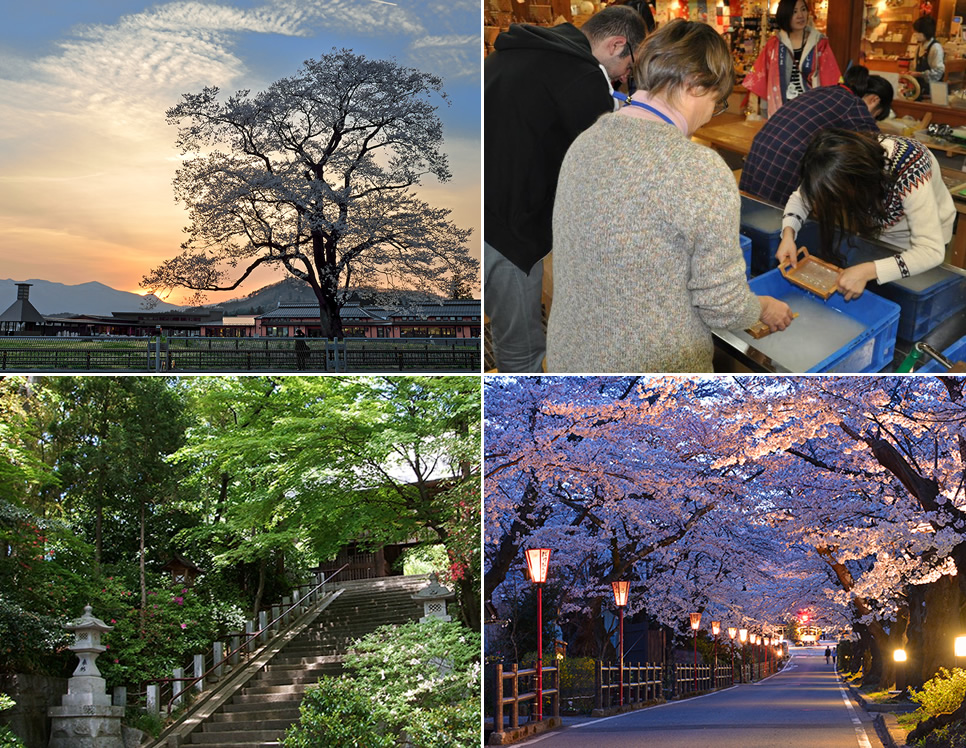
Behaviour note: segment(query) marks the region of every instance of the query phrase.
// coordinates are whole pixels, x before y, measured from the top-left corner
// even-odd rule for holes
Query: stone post
[[[258,612],[258,626],[260,631],[259,640],[264,643],[268,640],[269,633],[267,629],[268,623],[268,613],[265,609]]]
[[[205,671],[204,654],[195,654],[193,657],[193,676],[198,679],[194,685],[194,689],[199,692],[203,692],[204,688],[204,679],[201,677]]]
[[[184,686],[184,669],[179,667],[173,669],[172,695],[178,694],[173,700],[173,706],[176,708],[182,705],[184,698],[184,694],[181,692]]]
[[[147,713],[156,717],[160,716],[160,685],[153,684],[146,687],[146,707]]]
[[[68,648],[78,657],[79,663],[68,683],[68,693],[62,697],[62,706],[48,708],[48,714],[52,720],[51,735],[47,748],[124,748],[121,733],[121,720],[125,711],[124,707],[111,705],[111,697],[106,691],[106,685],[96,665],[96,658],[107,649],[101,642],[101,635],[113,628],[93,616],[92,607],[87,605],[82,616],[65,626],[66,630],[75,632],[75,643]]]
[[[229,663],[233,666],[237,666],[240,661],[240,656],[241,636],[237,635],[232,635],[230,641],[230,650],[232,653],[229,659]]]
[[[224,657],[224,646],[222,641],[217,641],[212,643],[212,651],[214,667],[213,674],[214,678],[222,678],[224,671],[224,665],[222,661]]]

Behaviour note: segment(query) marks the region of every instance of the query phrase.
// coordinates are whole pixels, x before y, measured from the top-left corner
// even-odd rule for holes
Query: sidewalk
[[[840,679],[851,695],[867,713],[874,715],[873,722],[877,734],[885,748],[903,748],[906,744],[906,731],[898,725],[896,714],[914,711],[917,707],[913,704],[881,704],[872,702],[862,694],[839,673]]]

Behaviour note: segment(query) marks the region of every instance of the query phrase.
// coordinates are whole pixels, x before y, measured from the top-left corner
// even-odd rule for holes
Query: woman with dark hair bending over
[[[739,186],[742,191],[779,205],[784,205],[799,183],[802,157],[809,141],[816,132],[833,127],[857,131],[878,132],[877,120],[885,119],[889,114],[893,97],[893,86],[883,77],[869,74],[867,67],[854,66],[846,73],[844,85],[824,86],[807,91],[784,106],[764,124],[755,137],[742,169]]]
[[[881,284],[923,272],[942,263],[955,219],[955,209],[949,192],[942,180],[938,163],[928,148],[911,138],[830,129],[818,133],[809,144],[802,159],[802,177],[800,186],[790,197],[785,208],[782,238],[776,255],[780,264],[796,262],[797,251],[795,237],[811,212],[819,223],[823,256],[839,265],[844,261],[835,248],[843,234],[856,234],[879,239],[896,247],[895,256],[847,267],[840,276],[838,286],[846,300],[859,297],[868,281],[875,280]]]

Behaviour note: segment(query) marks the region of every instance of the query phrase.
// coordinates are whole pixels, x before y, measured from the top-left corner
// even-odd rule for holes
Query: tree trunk
[[[95,538],[94,559],[95,573],[100,575],[102,556],[103,542],[102,538],[103,520],[103,512],[102,497],[98,496],[95,500],[96,501],[95,510]]]
[[[954,638],[960,631],[960,612],[963,601],[958,580],[945,574],[934,582],[922,586],[910,595],[910,609],[914,596],[919,604],[918,619],[913,618],[918,625],[914,632],[915,636],[913,647],[917,659],[909,658],[915,663],[908,671],[907,684],[919,688],[927,680],[933,677],[940,667],[955,667]]]
[[[146,522],[145,501],[141,499],[139,510],[139,576],[141,599],[140,622],[140,632],[142,637],[144,636],[146,620],[147,599],[146,578],[145,549],[145,526]]]
[[[258,584],[253,605],[253,619],[257,621],[258,613],[260,609],[266,583],[267,573],[267,559],[263,557],[258,560]]]
[[[460,616],[465,625],[472,630],[479,631],[481,627],[480,606],[480,602],[474,589],[473,580],[465,575],[458,581]]]
[[[515,539],[529,536],[534,525],[538,526],[542,524],[546,513],[542,512],[538,517],[527,520],[534,512],[539,495],[533,482],[529,482],[524,492],[521,501],[515,508],[515,515],[510,528],[502,537],[493,556],[489,559],[490,563],[489,569],[485,572],[483,582],[483,601],[489,602],[496,587],[503,582],[518,553],[519,547]]]
[[[334,289],[330,293],[324,285],[320,287],[312,286],[319,304],[320,316],[320,337],[325,338],[343,338],[343,330],[339,306],[337,302]]]

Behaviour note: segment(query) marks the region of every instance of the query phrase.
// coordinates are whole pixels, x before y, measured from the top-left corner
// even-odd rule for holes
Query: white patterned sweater
[[[894,246],[900,251],[892,257],[875,261],[878,283],[884,283],[924,272],[942,263],[945,257],[945,246],[951,239],[956,212],[949,190],[943,182],[939,164],[932,152],[919,141],[901,136],[882,136],[880,142],[886,154],[888,168],[896,177],[894,189],[888,197],[887,209],[890,216],[877,239]],[[786,203],[782,227],[792,227],[796,236],[811,210],[797,188]]]

